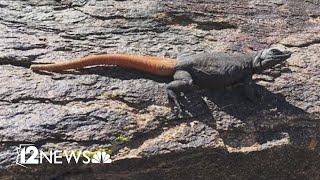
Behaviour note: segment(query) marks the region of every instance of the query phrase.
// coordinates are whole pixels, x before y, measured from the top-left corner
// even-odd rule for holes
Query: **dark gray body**
[[[253,75],[252,66],[252,62],[256,54],[256,53],[252,54],[242,55],[231,54],[216,52],[218,53],[203,53],[187,56],[183,56],[178,58],[176,67],[177,71],[183,70],[188,72],[192,77],[194,84],[200,87],[207,88],[222,88],[229,85],[242,81],[249,76]]]
[[[235,54],[218,52],[214,53],[185,54],[177,58],[176,72],[173,76],[174,80],[168,84],[167,89],[168,94],[181,111],[177,98],[177,93],[180,92],[192,90],[195,85],[204,88],[209,88],[214,89],[221,88],[240,82],[244,82],[244,92],[247,98],[252,101],[256,101],[255,88],[254,89],[255,83],[252,79],[252,74],[260,72],[282,62],[291,56],[291,52],[284,49],[271,48],[248,54]]]

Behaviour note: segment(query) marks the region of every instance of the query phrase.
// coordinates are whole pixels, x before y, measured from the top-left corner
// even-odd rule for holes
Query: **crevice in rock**
[[[54,5],[53,10],[59,11],[69,9],[74,9],[76,7],[84,7],[89,1],[87,0],[81,4],[81,3],[78,4],[66,1],[67,2],[65,2],[61,0],[54,0],[59,3],[61,3],[57,6],[55,6]]]
[[[5,4],[0,4],[0,8],[3,8],[9,6]]]
[[[319,17],[320,17],[320,14],[313,14],[311,15],[310,16],[310,17],[315,19]]]
[[[283,43],[281,44],[284,45],[288,47],[297,47],[301,48],[306,47],[317,44],[320,44],[320,37],[319,39],[315,39],[309,42],[305,42],[300,44],[293,44],[295,43],[291,44]]]
[[[136,104],[138,103],[132,103],[124,99],[126,97],[124,96],[122,97],[116,97],[112,99],[115,100],[122,102],[120,103],[122,103],[126,104],[128,107],[133,108],[137,110],[142,110],[147,108],[148,106],[153,105],[154,105],[154,103],[150,101],[142,103]]]
[[[207,31],[212,30],[234,29],[235,29],[239,28],[236,25],[226,21],[218,21],[200,20],[196,20],[196,18],[207,19],[209,19],[202,14],[200,14],[200,15],[196,13],[189,15],[189,13],[185,12],[168,12],[163,15],[162,16],[157,18],[158,21],[161,21],[168,25],[176,25],[185,26],[196,25],[196,28]]]
[[[1,65],[10,65],[20,67],[26,68],[30,68],[31,64],[32,64],[31,62],[23,61],[14,61],[10,62],[6,61],[1,61],[3,59],[0,59],[0,66]]]
[[[38,24],[36,25],[31,25],[25,22],[23,22],[15,20],[4,19],[0,17],[1,24],[5,25],[9,27],[13,27],[15,29],[19,29],[17,28],[22,27],[30,29],[39,30],[45,32],[53,32],[58,33],[62,32],[62,30],[55,28],[50,27]]]
[[[23,97],[19,98],[10,100],[0,100],[1,102],[14,103],[32,104],[45,103],[50,103],[56,105],[65,105],[71,102],[88,102],[98,100],[95,98],[76,98],[68,100],[54,100],[46,98],[32,97]],[[31,101],[32,102],[27,102],[27,101]]]
[[[43,49],[47,47],[47,44],[43,44],[45,43],[41,44],[32,44],[28,46],[24,45],[21,45],[12,47],[12,49],[17,50],[25,51],[29,50],[38,49]]]
[[[35,64],[32,62],[37,59],[40,56],[44,55],[46,53],[39,53],[41,54],[37,54],[26,56],[21,56],[23,57],[18,56],[8,55],[9,56],[4,56],[0,57],[0,65],[11,65],[19,67],[30,68],[31,64]]]
[[[73,8],[73,9],[82,13],[95,19],[102,20],[104,21],[105,20],[123,19],[128,20],[145,20],[150,18],[148,17],[141,16],[133,17],[129,17],[122,15],[115,15],[105,16],[95,15],[84,11],[78,8]]]

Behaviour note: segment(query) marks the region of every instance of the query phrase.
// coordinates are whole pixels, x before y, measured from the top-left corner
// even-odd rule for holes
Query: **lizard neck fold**
[[[257,56],[258,52],[252,52],[254,53],[244,54],[242,55],[237,58],[237,60],[241,60],[240,65],[243,70],[249,71],[249,73],[254,74],[255,72],[254,63],[255,59]]]
[[[261,61],[261,55],[263,51],[257,51],[259,52],[255,52],[253,55],[253,57],[251,63],[251,67],[253,74],[263,71],[262,65],[261,63],[262,59]]]

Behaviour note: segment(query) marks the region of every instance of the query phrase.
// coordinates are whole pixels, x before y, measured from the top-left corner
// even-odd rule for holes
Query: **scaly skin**
[[[176,65],[176,60],[168,58],[162,58],[146,56],[131,55],[123,54],[102,54],[100,55],[93,55],[73,60],[61,63],[53,64],[31,65],[30,69],[34,70],[57,71],[61,71],[65,70],[82,68],[87,66],[98,65],[116,65],[122,67],[130,68],[139,70],[153,74],[163,76],[170,76],[174,74]]]
[[[58,71],[81,68],[87,66],[106,64],[109,65],[116,65],[123,67],[131,68],[157,75],[166,76],[173,76],[173,81],[167,85],[167,92],[169,96],[175,103],[181,112],[181,109],[178,100],[178,93],[180,92],[193,90],[194,85],[204,88],[220,88],[240,82],[244,82],[244,90],[246,97],[252,101],[256,101],[255,84],[252,79],[252,75],[260,72],[284,61],[290,57],[291,53],[285,49],[269,48],[271,49],[265,49],[255,53],[238,55],[226,53],[207,53],[191,54],[178,57],[177,60],[173,59],[121,54],[114,54],[94,55],[62,63],[43,65],[32,65],[31,69],[35,70]]]

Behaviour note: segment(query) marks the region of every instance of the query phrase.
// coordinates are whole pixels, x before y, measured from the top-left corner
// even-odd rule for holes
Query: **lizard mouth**
[[[274,56],[276,56],[276,58],[283,59],[287,59],[291,57],[292,53],[289,51],[287,51],[282,53]]]

